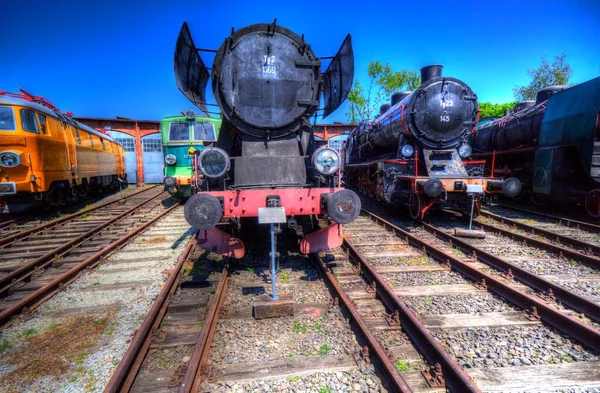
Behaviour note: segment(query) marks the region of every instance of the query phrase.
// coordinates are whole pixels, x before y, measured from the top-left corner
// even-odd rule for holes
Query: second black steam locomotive
[[[468,216],[473,209],[473,215],[478,216],[480,200],[486,195],[497,193],[513,196],[519,193],[521,185],[518,179],[512,178],[504,180],[470,175],[465,168],[466,159],[472,154],[467,138],[475,130],[478,114],[477,97],[467,84],[457,79],[441,76],[442,66],[436,65],[421,68],[421,86],[414,92],[395,93],[390,104],[382,105],[379,116],[372,120],[364,122],[351,132],[345,146],[345,174],[349,183],[354,185],[369,196],[393,205],[407,205],[411,216],[415,219],[423,219],[425,213],[434,206],[449,208]]]

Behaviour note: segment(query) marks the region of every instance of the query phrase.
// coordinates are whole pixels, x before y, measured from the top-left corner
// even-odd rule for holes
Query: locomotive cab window
[[[39,118],[40,127],[43,134],[46,134],[47,131],[46,126],[46,116],[42,114],[38,114]]]
[[[106,150],[106,145],[105,147],[104,139],[100,137],[99,140],[100,138],[100,142],[103,150]]]
[[[190,137],[189,123],[184,121],[185,122],[173,122],[170,124],[169,135],[169,141],[189,141]]]
[[[0,130],[15,131],[15,126],[14,113],[12,107],[6,107],[0,106]]]
[[[21,121],[22,127],[24,131],[30,132],[39,133],[38,125],[36,119],[35,113],[33,110],[25,109],[20,110]]]
[[[193,139],[197,141],[216,141],[215,131],[213,123],[207,122],[194,122],[194,130]]]
[[[79,129],[76,127],[74,128],[77,141],[78,144],[81,144],[81,140],[79,132]]]

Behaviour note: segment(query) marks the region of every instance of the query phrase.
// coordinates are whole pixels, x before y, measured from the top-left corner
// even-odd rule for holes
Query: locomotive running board
[[[338,52],[332,60],[323,76],[324,111],[322,117],[323,119],[336,110],[347,97],[352,87],[354,72],[354,58],[351,37],[348,33]]]
[[[177,40],[174,56],[174,68],[175,78],[177,86],[182,93],[203,112],[208,115],[206,104],[206,87],[209,77],[208,71],[195,46],[188,27],[187,22],[184,22]]]

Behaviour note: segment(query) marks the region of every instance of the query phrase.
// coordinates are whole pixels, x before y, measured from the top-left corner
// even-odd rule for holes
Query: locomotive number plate
[[[287,221],[286,219],[285,208],[281,207],[267,207],[265,208],[258,208],[258,214],[259,224],[285,223]]]

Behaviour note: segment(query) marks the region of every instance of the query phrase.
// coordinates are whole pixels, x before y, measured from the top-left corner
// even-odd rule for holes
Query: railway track
[[[148,202],[147,210],[140,215],[141,221],[131,225],[126,236],[121,236],[118,244],[110,253],[89,266],[98,265],[92,270],[84,269],[80,275],[66,282],[62,290],[40,305],[36,310],[0,332],[0,355],[3,360],[3,366],[0,370],[0,390],[8,392],[33,391],[101,391],[126,351],[129,341],[142,322],[170,272],[176,264],[178,257],[190,242],[193,233],[183,216],[183,207],[177,204],[164,206],[161,202],[152,207]]]
[[[113,200],[99,204],[90,208],[81,210],[72,214],[65,215],[49,221],[41,219],[27,221],[23,218],[6,220],[0,223],[0,246],[6,246],[14,243],[18,241],[58,226],[66,226],[70,222],[78,218],[86,217],[93,213],[98,214],[105,212],[109,212],[121,203],[131,197],[154,190],[160,185],[154,185],[141,190],[132,192]]]
[[[505,210],[501,210],[496,213],[483,210],[477,219],[477,223],[487,230],[497,231],[495,228],[504,229],[501,233],[505,234],[511,232],[528,236],[533,235],[536,239],[561,245],[562,247],[596,256],[600,256],[600,226],[583,226],[579,225],[575,226],[573,222],[564,220],[554,221],[549,221],[543,217],[534,219],[531,215],[524,215],[520,213],[515,213]]]
[[[261,320],[253,319],[252,303],[255,297],[264,293],[270,288],[267,269],[259,266],[267,258],[262,245],[251,245],[253,257],[242,259],[242,265],[235,264],[230,266],[228,261],[215,261],[215,255],[191,257],[192,271],[184,274],[186,255],[182,256],[169,281],[170,286],[165,285],[153,308],[134,338],[132,344],[104,392],[176,391],[180,392],[277,391],[288,389],[304,389],[308,391],[329,392],[346,387],[340,391],[355,391],[354,387],[369,392],[384,391],[382,385],[388,383],[388,376],[378,365],[388,357],[379,359],[374,351],[363,348],[357,341],[365,341],[364,332],[358,332],[358,340],[349,325],[353,314],[334,292],[328,292],[327,271],[322,271],[311,258],[294,253],[282,257],[278,291],[294,296],[295,304],[293,316]],[[378,364],[376,372],[371,362],[370,353]],[[394,366],[390,364],[392,372],[399,376]],[[188,255],[196,254],[192,249]]]
[[[344,245],[353,264],[349,267],[344,264],[332,267],[346,293],[363,311],[366,319],[374,310],[381,325],[382,315],[390,326],[395,322],[415,345],[429,368],[431,377],[446,385],[452,391],[507,391],[530,388],[552,391],[580,386],[584,388],[600,386],[598,355],[600,348],[600,331],[591,324],[583,322],[549,305],[543,300],[530,294],[526,286],[516,283],[512,276],[505,279],[497,275],[488,274],[486,266],[474,258],[460,258],[453,254],[454,246],[432,236],[426,240],[420,231],[406,231],[368,212],[370,219],[363,219],[346,226],[346,232],[351,235]],[[424,364],[414,354],[401,362],[402,370],[420,369]],[[581,370],[585,370],[580,379],[577,375]]]
[[[35,308],[75,278],[82,271],[97,265],[102,258],[173,210],[178,206],[167,201],[168,194],[154,188],[153,191],[140,193],[130,196],[120,203],[101,206],[84,216],[80,214],[65,219],[40,231],[14,234],[15,238],[10,239],[6,238],[0,253],[0,325],[4,327],[11,322],[12,318],[24,311],[25,318]],[[164,210],[162,203],[168,203],[172,205]]]

